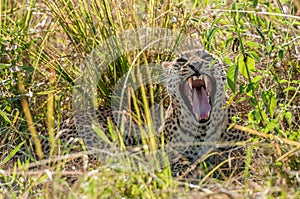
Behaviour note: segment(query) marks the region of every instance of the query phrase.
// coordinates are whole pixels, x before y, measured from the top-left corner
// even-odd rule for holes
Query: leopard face
[[[225,108],[226,98],[224,89],[225,83],[225,74],[219,61],[209,54],[202,50],[189,51],[182,54],[172,62],[164,65],[168,78],[167,89],[171,99],[171,103],[162,129],[166,137],[169,146],[189,159],[189,160],[194,161],[200,157],[213,147],[214,143],[218,140],[222,132],[227,112]]]

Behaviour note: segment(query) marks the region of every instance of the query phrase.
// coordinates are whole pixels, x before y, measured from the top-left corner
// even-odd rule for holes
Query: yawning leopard
[[[231,107],[226,108],[226,93],[224,89],[226,82],[225,74],[221,63],[215,58],[204,50],[185,51],[170,62],[164,62],[162,65],[165,78],[167,81],[166,86],[168,95],[170,99],[168,108],[165,112],[164,118],[160,126],[156,131],[157,141],[158,145],[157,149],[166,151],[170,161],[173,175],[177,175],[177,172],[183,172],[181,165],[183,160],[191,164],[204,156],[213,149],[218,150],[220,144],[225,144],[224,149],[228,149],[225,145],[246,139],[246,134],[242,132],[232,129],[228,130],[234,111]],[[101,149],[103,153],[112,154],[110,150],[118,135],[116,134],[114,139],[111,138],[112,129],[114,125],[113,112],[110,107],[104,107],[100,106],[97,110],[93,109],[74,114],[72,122],[62,126],[61,132],[67,132],[62,139],[66,140],[77,135],[78,137],[82,138],[88,149]],[[142,136],[131,133],[127,125],[124,129],[123,140],[125,144],[130,147],[141,144],[140,140]],[[41,144],[48,152],[50,149],[49,142]],[[104,134],[109,139],[103,139]],[[102,139],[98,134],[102,132]],[[69,143],[69,141],[62,141],[62,143]],[[97,128],[93,124],[98,124]]]
[[[162,123],[158,129],[156,134],[159,145],[164,141],[164,148],[168,155],[172,166],[173,174],[178,173],[178,167],[183,159],[190,163],[194,162],[205,155],[212,149],[217,149],[220,144],[224,146],[228,144],[246,139],[246,134],[242,132],[232,129],[228,130],[234,111],[232,108],[226,108],[226,93],[224,89],[226,82],[226,77],[221,63],[211,55],[203,50],[185,51],[172,62],[164,62],[162,65],[167,81],[166,87],[170,99],[170,103]],[[75,119],[78,133],[89,147],[95,149],[108,149],[110,146],[93,131],[93,120],[101,120],[97,129],[102,129],[106,136],[110,137],[107,124],[109,117],[112,124],[113,122],[113,115],[109,109],[100,107],[99,110],[84,114],[76,114]],[[123,138],[125,145],[132,146],[137,144],[142,136],[131,133],[129,129],[125,127]],[[157,149],[161,149],[160,145]]]
[[[232,122],[231,118],[234,114],[234,110],[232,107],[226,108],[226,93],[224,89],[226,82],[226,76],[220,62],[208,53],[202,50],[196,50],[194,51],[188,51],[183,53],[172,62],[163,64],[164,68],[169,79],[167,87],[171,102],[167,111],[165,119],[160,131],[164,133],[167,145],[170,150],[170,154],[175,157],[169,161],[176,166],[182,156],[192,163],[206,154],[209,150],[217,148],[217,144],[225,146],[231,143],[247,139],[247,135],[243,132],[233,129],[227,130]]]

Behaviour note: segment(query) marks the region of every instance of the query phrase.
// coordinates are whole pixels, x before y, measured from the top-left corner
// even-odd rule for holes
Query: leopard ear
[[[167,74],[165,75],[170,74],[172,64],[170,63],[172,62],[162,62],[162,65],[161,63],[164,73]]]
[[[165,71],[166,71],[170,70],[171,64],[171,62],[162,62],[162,66]]]

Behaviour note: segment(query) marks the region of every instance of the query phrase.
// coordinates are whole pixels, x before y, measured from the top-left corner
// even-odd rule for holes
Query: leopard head
[[[224,89],[225,83],[225,74],[219,61],[213,57],[213,56],[202,50],[197,50],[193,51],[188,51],[183,53],[172,62],[163,64],[166,74],[168,78],[167,89],[173,103],[175,107],[180,107],[180,113],[186,112],[187,114],[181,114],[183,118],[180,119],[186,119],[185,117],[193,118],[194,122],[200,125],[208,125],[212,119],[219,118],[223,119],[225,115],[225,111],[220,110],[220,107],[225,107],[226,97]]]

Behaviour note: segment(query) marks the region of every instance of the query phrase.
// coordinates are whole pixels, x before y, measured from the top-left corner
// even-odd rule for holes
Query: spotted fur
[[[231,119],[235,112],[232,107],[226,108],[226,95],[224,90],[225,84],[225,74],[221,63],[211,55],[202,50],[197,50],[195,51],[189,51],[182,54],[172,62],[164,65],[169,80],[167,86],[168,92],[171,99],[171,103],[168,109],[164,122],[159,131],[165,135],[166,144],[171,158],[170,159],[174,171],[177,171],[181,161],[184,160],[193,163],[200,158],[207,154],[210,150],[217,149],[217,144],[229,145],[235,142],[245,140],[248,136],[243,132],[233,129],[227,130],[232,121]],[[195,72],[209,76],[214,88],[210,96],[212,109],[211,111],[209,120],[202,122],[197,121],[190,109],[187,106],[186,99],[183,98],[180,83],[190,76],[194,74]],[[225,150],[226,146],[221,149]]]

